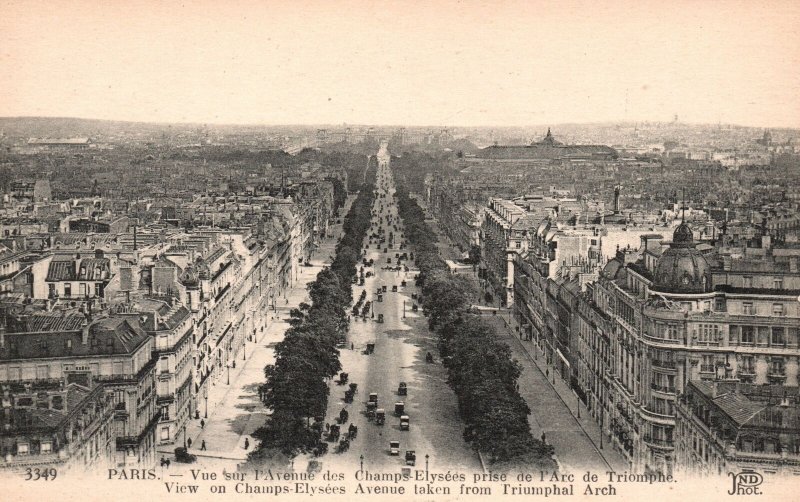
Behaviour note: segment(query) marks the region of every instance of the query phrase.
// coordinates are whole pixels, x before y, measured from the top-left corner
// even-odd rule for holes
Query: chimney
[[[89,332],[89,325],[88,320],[84,320],[83,324],[82,325],[82,340],[81,342],[84,346],[88,344]]]
[[[620,210],[620,185],[617,185],[614,190],[614,214],[619,214]]]

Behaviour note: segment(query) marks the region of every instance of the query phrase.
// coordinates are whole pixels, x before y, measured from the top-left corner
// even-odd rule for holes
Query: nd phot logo
[[[748,469],[746,469],[738,473],[729,472],[728,474],[732,479],[732,487],[728,492],[729,495],[758,495],[762,494],[759,487],[763,482],[763,476],[759,473]]]

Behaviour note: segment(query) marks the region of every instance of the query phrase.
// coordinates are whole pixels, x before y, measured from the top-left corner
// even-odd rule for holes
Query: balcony
[[[786,379],[787,377],[786,372],[785,374],[785,369],[775,370],[771,369],[768,373],[768,378],[772,380],[779,380],[781,381]]]
[[[666,386],[654,383],[651,383],[651,389],[656,391],[658,392],[670,394],[674,395],[676,392],[676,388],[674,387]]]
[[[661,360],[655,359],[651,361],[651,365],[655,368],[659,369],[666,370],[676,371],[677,365],[674,360]]]
[[[647,420],[647,421],[661,425],[674,425],[674,415],[668,415],[656,412],[651,410],[646,407],[641,407],[641,416]]]
[[[174,394],[170,394],[166,395],[161,395],[157,396],[156,400],[156,404],[159,406],[167,405],[174,402],[175,398]]]
[[[161,419],[161,413],[155,413],[139,434],[136,436],[118,436],[116,439],[116,447],[117,451],[123,451],[129,448],[136,448],[142,443],[145,436],[152,431]]]
[[[126,403],[124,402],[117,403],[114,408],[114,412],[115,418],[120,419],[126,419],[129,415],[126,407]]]
[[[648,446],[664,450],[672,450],[674,447],[674,440],[672,439],[654,438],[648,435],[643,436],[643,440]]]

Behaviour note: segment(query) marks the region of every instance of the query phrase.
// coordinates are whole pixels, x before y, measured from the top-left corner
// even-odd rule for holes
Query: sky
[[[282,0],[251,1],[51,0],[46,2],[0,0],[0,116],[59,116],[156,122],[279,124],[342,124],[476,126],[511,126],[618,121],[671,121],[676,114],[681,122],[728,123],[760,127],[800,127],[800,1],[773,0],[769,2],[711,0],[631,1],[450,1],[438,0],[394,2]]]

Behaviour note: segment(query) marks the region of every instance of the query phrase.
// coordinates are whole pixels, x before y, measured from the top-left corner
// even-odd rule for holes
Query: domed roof
[[[199,275],[192,265],[190,263],[183,271],[179,278],[180,282],[185,286],[190,287],[197,286],[199,279]]]
[[[693,239],[693,233],[690,227],[683,221],[674,231],[672,245],[674,246],[683,247],[694,244]]]
[[[691,294],[711,292],[711,269],[708,262],[701,252],[696,249],[691,228],[682,222],[676,229],[673,235],[673,240],[669,247],[659,259],[655,268],[653,290],[671,293],[682,293]]]

